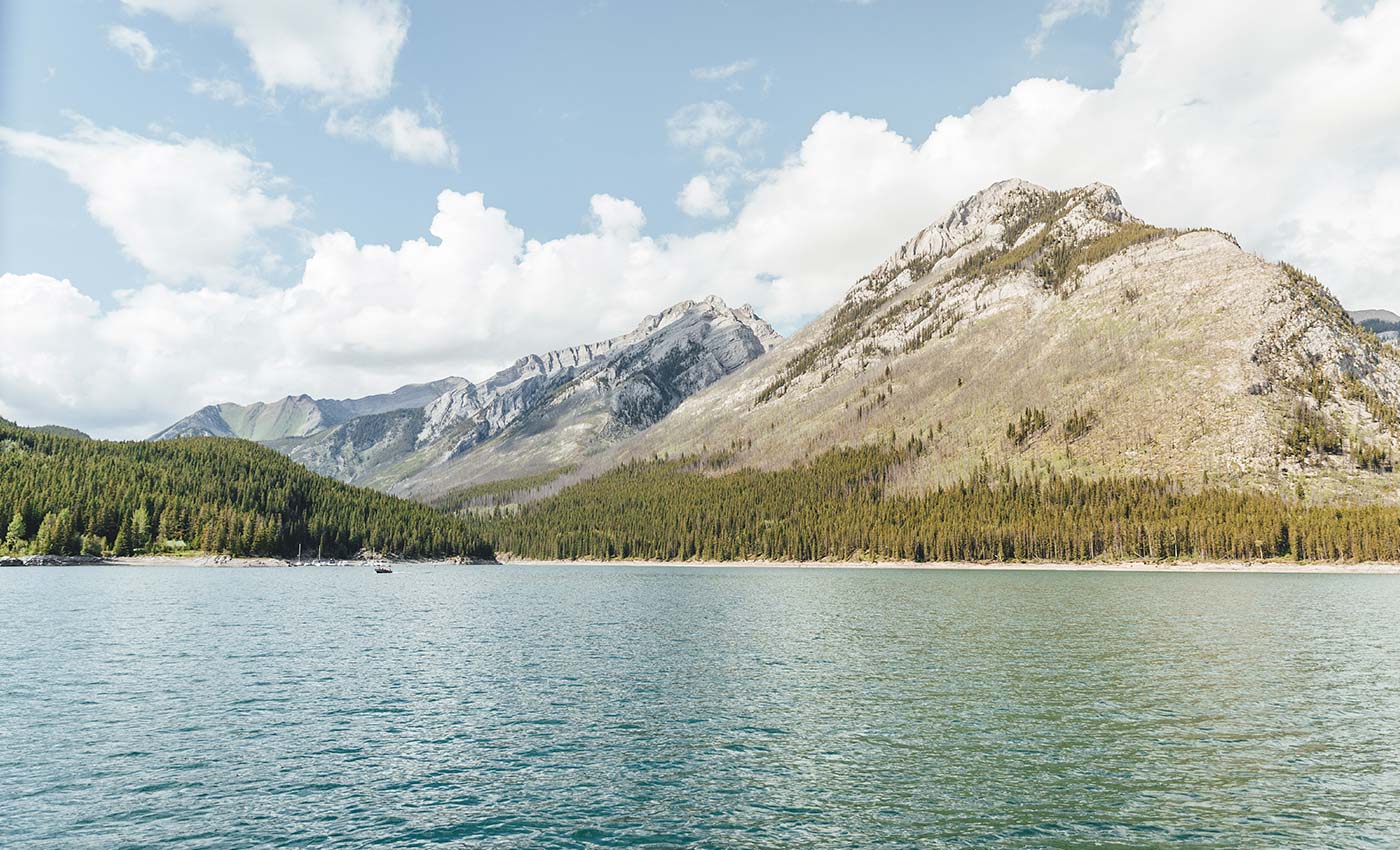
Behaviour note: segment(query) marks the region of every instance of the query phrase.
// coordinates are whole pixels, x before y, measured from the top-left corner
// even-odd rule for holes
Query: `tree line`
[[[549,499],[492,515],[486,531],[497,550],[526,557],[685,560],[794,560],[1027,561],[1296,559],[1306,561],[1400,561],[1400,509],[1377,506],[1318,507],[1280,496],[1215,488],[1191,488],[1166,477],[1096,480],[985,469],[968,481],[918,494],[890,493],[890,478],[919,452],[917,440],[904,447],[874,446],[833,450],[803,465],[776,471],[742,469],[715,475],[697,459],[638,461],[571,487]]]
[[[245,440],[194,438],[155,442],[117,442],[88,440],[44,433],[0,420],[0,526],[6,530],[0,549],[10,554],[132,554],[190,550],[238,555],[316,555],[350,558],[365,549],[409,557],[489,557],[490,549],[473,524],[422,505],[316,475],[274,451]]]

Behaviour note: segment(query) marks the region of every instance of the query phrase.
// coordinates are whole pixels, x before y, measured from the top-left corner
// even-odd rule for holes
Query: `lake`
[[[421,565],[378,576],[364,567],[288,568],[110,567],[0,568],[0,847],[335,847],[1078,848],[1355,848],[1400,845],[1400,576],[984,572]]]

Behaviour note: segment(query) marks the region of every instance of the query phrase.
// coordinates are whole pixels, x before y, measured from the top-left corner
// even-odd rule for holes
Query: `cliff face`
[[[315,471],[396,492],[429,497],[468,483],[529,475],[582,460],[655,424],[690,395],[763,354],[782,338],[747,306],[732,309],[714,296],[699,302],[685,301],[643,320],[633,331],[612,339],[526,357],[480,384],[462,383],[418,410],[354,419],[304,439],[282,441],[275,446]]]

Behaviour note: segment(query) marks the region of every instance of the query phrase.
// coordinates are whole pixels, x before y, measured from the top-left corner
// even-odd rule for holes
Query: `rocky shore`
[[[526,566],[597,566],[719,568],[912,570],[1021,571],[1079,571],[1173,573],[1246,573],[1367,574],[1400,575],[1400,563],[1299,562],[1295,561],[1227,561],[1217,562],[1183,561],[1147,562],[1135,561],[1047,562],[1042,561],[962,562],[864,561],[708,561],[698,560],[684,561],[575,559],[567,560],[526,558],[503,552],[499,557],[502,564]]]
[[[53,566],[90,565],[107,563],[106,559],[95,556],[67,556],[45,555],[15,557],[9,556],[0,557],[0,567],[23,566]]]
[[[415,560],[392,557],[361,557],[353,559],[329,559],[305,561],[271,557],[239,557],[227,555],[149,556],[136,556],[116,557],[35,555],[19,557],[0,557],[0,567],[120,565],[141,566],[272,567],[319,566],[362,566],[381,562],[397,565],[419,563],[495,564],[495,559],[462,558]]]

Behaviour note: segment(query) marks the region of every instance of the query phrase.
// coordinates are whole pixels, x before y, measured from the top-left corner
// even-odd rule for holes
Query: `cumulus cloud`
[[[1038,55],[1043,49],[1045,42],[1053,29],[1070,20],[1088,15],[1103,16],[1109,12],[1109,0],[1049,0],[1039,16],[1039,29],[1027,39],[1027,47],[1032,55]]]
[[[259,266],[266,266],[273,258],[263,238],[268,231],[288,225],[298,213],[298,205],[279,192],[280,182],[266,165],[250,158],[245,152],[203,139],[153,139],[113,129],[102,129],[81,118],[72,132],[60,138],[0,126],[0,143],[14,154],[48,163],[62,171],[87,194],[87,207],[93,218],[113,234],[125,254],[167,283],[201,282],[222,287],[246,282]]]
[[[426,124],[417,112],[401,108],[394,108],[371,121],[359,115],[344,117],[332,110],[324,126],[329,134],[364,141],[371,141],[390,151],[393,158],[423,164],[457,167],[458,158],[457,147],[440,126],[440,116],[430,109],[432,124]]]
[[[624,199],[596,196],[585,231],[543,242],[531,239],[478,194],[442,193],[427,236],[394,246],[361,244],[346,232],[318,236],[299,282],[287,289],[241,292],[145,287],[105,310],[67,282],[36,275],[0,276],[0,337],[13,342],[0,364],[0,414],[30,422],[58,421],[120,435],[140,435],[214,400],[248,401],[302,391],[340,397],[454,373],[477,377],[521,354],[612,335],[668,303],[713,292],[734,303],[746,301],[787,329],[832,304],[857,278],[954,202],[996,180],[1017,175],[1056,188],[1102,180],[1118,187],[1131,210],[1156,225],[1221,227],[1269,259],[1285,259],[1319,275],[1350,307],[1395,307],[1400,265],[1400,155],[1392,141],[1400,136],[1400,63],[1400,0],[1380,0],[1366,13],[1338,20],[1321,0],[1147,1],[1131,23],[1117,80],[1107,89],[1091,89],[1056,80],[1028,79],[966,113],[941,119],[921,142],[903,138],[882,121],[834,112],[820,117],[796,152],[755,179],[729,222],[694,236],[649,235],[642,209]],[[716,107],[676,123],[675,138],[699,151],[735,136],[737,123]]]
[[[642,234],[646,219],[634,202],[603,195],[591,199],[589,230],[546,242],[530,240],[478,194],[462,194],[443,191],[426,237],[395,246],[362,244],[343,231],[315,238],[300,281],[292,287],[251,292],[172,289],[158,284],[116,295],[117,306],[107,311],[67,281],[37,274],[0,274],[0,336],[14,355],[0,358],[0,414],[26,422],[51,421],[78,423],[104,434],[137,437],[214,399],[252,400],[303,391],[335,395],[372,392],[411,380],[466,372],[479,376],[528,351],[609,336],[635,324],[643,314],[699,281],[658,282],[650,278],[663,247]]]
[[[766,128],[762,121],[743,116],[729,103],[720,100],[690,104],[680,109],[668,119],[667,126],[670,141],[679,148],[700,152],[708,173],[695,176],[684,186],[677,198],[677,204],[684,213],[693,216],[724,217],[730,212],[726,194],[733,183],[754,177],[746,169],[746,165],[756,151],[755,144]]]
[[[714,178],[704,175],[697,175],[687,182],[677,197],[677,205],[686,214],[695,217],[710,217],[721,218],[729,215],[730,209],[726,196],[728,185],[723,177]]]
[[[344,103],[384,97],[392,85],[396,60],[408,32],[408,15],[397,0],[299,0],[295,2],[248,2],[244,0],[122,0],[132,12],[158,12],[180,22],[207,21],[226,27],[249,54],[253,71],[269,93],[281,88],[310,92],[331,102]]]
[[[113,47],[127,54],[141,70],[148,71],[152,69],[158,56],[158,52],[145,32],[127,26],[115,25],[107,29],[108,43]]]
[[[371,118],[362,110],[365,103],[386,97],[392,89],[397,58],[407,36],[409,18],[400,0],[301,0],[294,2],[250,2],[246,0],[122,0],[131,12],[158,12],[180,22],[208,21],[227,28],[248,53],[253,71],[263,85],[265,98],[273,98],[280,88],[310,94],[321,108],[330,108],[324,127],[331,135],[375,143],[389,151],[395,160],[457,167],[457,147],[441,125],[441,117],[430,104],[426,117],[415,111],[397,107]],[[193,78],[190,92],[240,106],[250,101],[242,86],[233,80]]]

